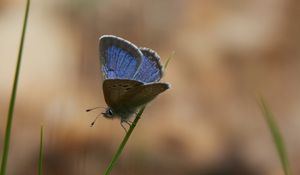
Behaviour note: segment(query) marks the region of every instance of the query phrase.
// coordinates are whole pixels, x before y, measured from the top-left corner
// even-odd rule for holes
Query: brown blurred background
[[[274,112],[286,144],[293,173],[300,174],[300,141],[299,137],[300,127],[300,78],[300,0],[204,0],[200,1],[168,0],[141,1],[137,0],[32,0],[17,97],[10,152],[8,175],[22,175],[37,174],[37,165],[39,146],[39,129],[42,124],[45,128],[45,142],[44,173],[48,175],[91,175],[102,174],[117,148],[124,134],[118,120],[99,119],[94,127],[90,128],[90,123],[101,110],[86,114],[85,109],[96,106],[106,106],[103,99],[98,50],[98,38],[104,34],[113,34],[129,40],[137,45],[152,48],[160,54],[163,62],[175,51],[175,55],[170,63],[163,80],[171,84],[172,88],[160,96],[147,107],[126,148],[112,174],[117,175],[157,174],[176,175],[279,175],[283,173],[271,136],[256,101],[256,94],[263,94]],[[25,5],[25,0],[0,0],[0,146],[2,151],[2,146],[8,106],[12,85]]]

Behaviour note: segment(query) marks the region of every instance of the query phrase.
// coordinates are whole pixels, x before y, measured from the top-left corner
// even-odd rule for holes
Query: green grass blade
[[[164,71],[165,71],[170,61],[174,56],[175,55],[175,51],[174,50],[168,58],[164,65],[164,69],[163,67]]]
[[[284,142],[279,129],[274,119],[274,116],[263,98],[264,97],[260,97],[260,106],[267,123],[273,137],[274,142],[282,165],[283,170],[285,174],[286,175],[291,175],[290,167],[289,165],[287,152],[286,151]]]
[[[40,135],[40,140],[39,155],[38,170],[38,175],[42,175],[42,169],[43,155],[43,131],[44,133],[43,128],[43,126],[41,126]]]
[[[117,151],[113,157],[106,170],[104,173],[105,175],[109,175],[111,172],[113,168],[116,163],[116,162],[120,156],[129,138],[142,114],[145,108],[145,107],[146,106],[142,107],[137,115],[136,115],[135,119],[131,125],[128,131],[122,141]]]
[[[11,95],[9,109],[7,119],[5,134],[3,149],[2,154],[2,160],[1,164],[0,175],[5,175],[6,173],[7,160],[8,158],[9,148],[11,132],[12,125],[13,119],[14,108],[16,96],[20,68],[24,42],[25,38],[26,29],[29,11],[30,4],[30,0],[27,0],[26,8],[24,18],[22,32],[19,48],[18,56],[17,61],[16,67],[14,80],[13,85],[12,93]]]

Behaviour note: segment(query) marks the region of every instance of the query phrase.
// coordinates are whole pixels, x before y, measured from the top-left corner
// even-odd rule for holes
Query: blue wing
[[[137,72],[142,62],[142,54],[140,50],[133,44],[121,38],[111,35],[103,35],[100,39],[100,61],[102,65],[102,71],[104,75],[104,79],[133,79]]]
[[[145,83],[158,82],[161,78],[163,74],[162,67],[160,63],[160,58],[158,54],[154,51],[150,49],[146,48],[140,48],[141,51],[143,55],[143,61],[140,68],[134,78],[134,79]]]

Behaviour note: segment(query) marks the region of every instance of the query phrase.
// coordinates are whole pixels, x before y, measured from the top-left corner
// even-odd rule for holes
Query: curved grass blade
[[[265,118],[269,128],[273,137],[274,142],[282,165],[283,170],[285,174],[286,175],[291,175],[290,166],[288,160],[288,156],[286,151],[284,142],[279,129],[274,119],[274,115],[273,114],[267,105],[263,97],[260,97],[259,102],[262,112]]]
[[[175,55],[175,51],[174,50],[168,58],[164,65],[163,70],[164,68],[164,72],[165,71],[170,61],[174,56]]]
[[[22,32],[19,49],[17,62],[16,67],[14,80],[12,92],[11,96],[10,101],[9,109],[7,119],[5,134],[3,149],[2,156],[2,160],[1,164],[0,175],[5,175],[6,173],[6,169],[8,156],[9,150],[10,141],[11,131],[13,119],[14,108],[16,96],[18,82],[22,56],[26,30],[28,18],[30,4],[30,0],[27,0],[26,8],[24,18]]]
[[[145,108],[145,106],[141,108],[139,112],[136,116],[135,119],[131,125],[128,131],[122,141],[117,151],[113,157],[107,168],[104,173],[105,175],[109,175],[111,172],[113,168],[116,163],[116,162],[120,156],[129,138],[134,129],[137,124],[137,123],[141,116]]]

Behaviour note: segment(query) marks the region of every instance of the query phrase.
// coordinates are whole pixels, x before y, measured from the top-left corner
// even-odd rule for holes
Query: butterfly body
[[[129,117],[136,112],[137,109],[151,101],[158,95],[169,88],[169,84],[159,82],[163,74],[162,67],[160,63],[160,59],[156,52],[147,48],[140,48],[140,49],[130,42],[118,37],[110,35],[105,35],[100,38],[100,60],[102,67],[101,67],[104,79],[103,84],[103,90],[105,101],[108,106],[106,110],[103,114],[105,118],[114,118],[119,117],[123,121],[128,121]]]

